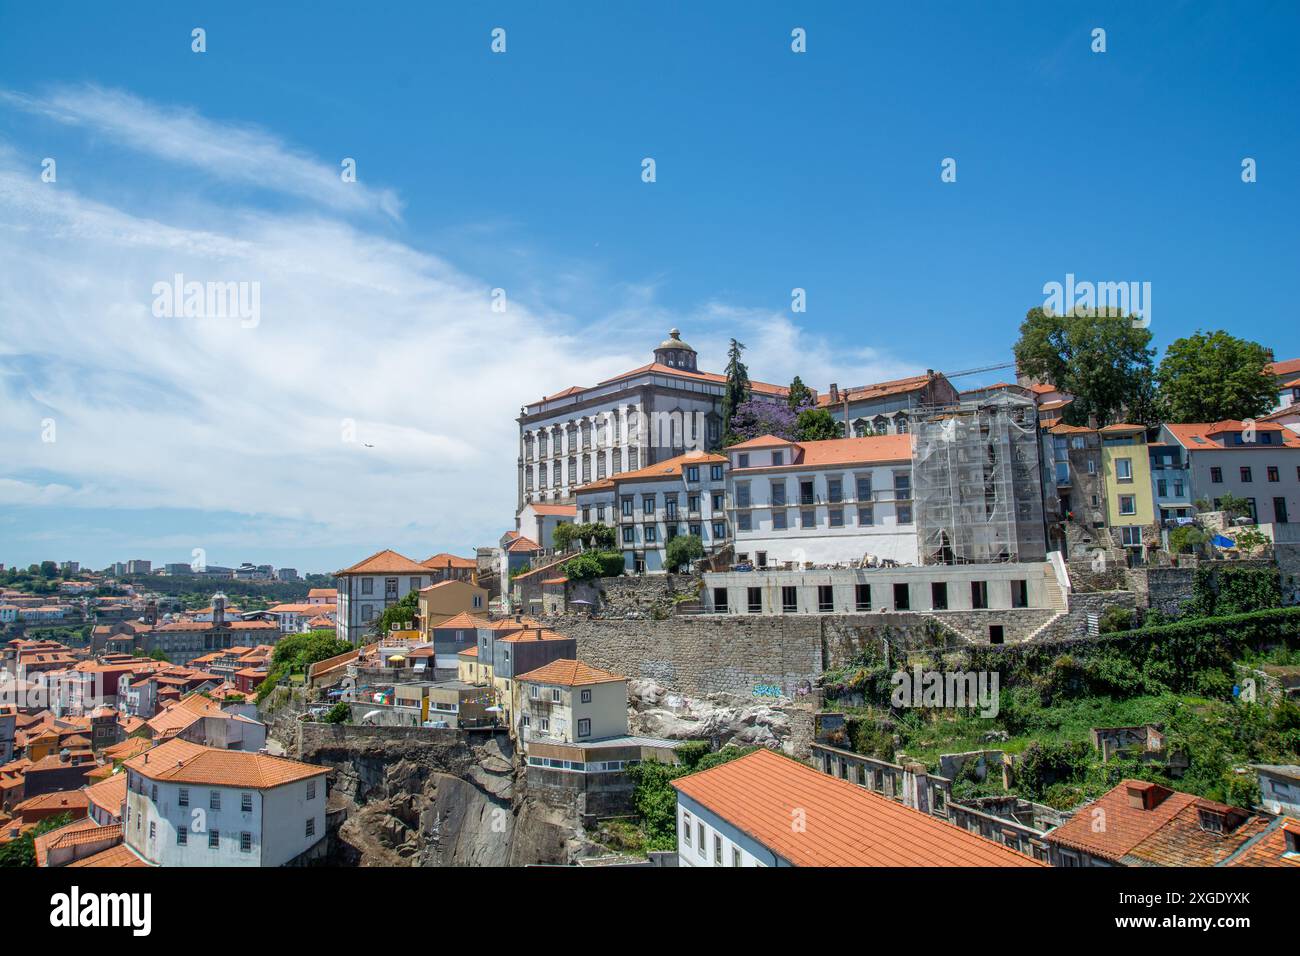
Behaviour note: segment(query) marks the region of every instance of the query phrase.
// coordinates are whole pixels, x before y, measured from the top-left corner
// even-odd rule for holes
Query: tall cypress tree
[[[747,368],[740,358],[745,346],[732,337],[730,341],[726,371],[726,383],[723,401],[722,412],[724,423],[724,446],[736,443],[732,427],[732,420],[738,407],[750,398],[750,385]]]

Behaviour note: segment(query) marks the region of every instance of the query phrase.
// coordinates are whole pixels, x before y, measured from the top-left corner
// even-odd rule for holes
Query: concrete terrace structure
[[[969,866],[992,867],[1045,865],[1029,857],[864,788],[762,748],[725,764],[671,781],[677,792],[678,865],[713,867],[764,866],[836,867],[841,866]]]
[[[870,558],[906,564],[917,564],[917,541],[912,512],[911,441],[907,435],[886,435],[799,443],[768,435],[728,447],[727,454],[730,462],[728,510],[733,530],[737,563],[753,562],[757,567],[858,562]]]
[[[651,465],[693,449],[700,450],[717,447],[725,427],[721,413],[726,376],[698,370],[696,352],[674,328],[654,351],[652,362],[589,387],[573,386],[524,406],[517,419],[520,435],[517,512],[529,503],[574,504],[576,488],[618,474]],[[750,383],[754,400],[784,402],[789,391],[785,387],[755,381]]]

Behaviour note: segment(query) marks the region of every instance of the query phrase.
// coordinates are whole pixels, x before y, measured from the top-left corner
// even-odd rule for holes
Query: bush
[[[692,534],[675,536],[667,543],[665,562],[668,570],[673,571],[680,570],[692,561],[703,557],[705,552],[700,537]]]
[[[1103,612],[1099,620],[1099,633],[1111,633],[1119,631],[1126,631],[1132,628],[1134,615],[1132,610],[1120,606],[1112,605]]]
[[[552,544],[557,550],[567,551],[572,543],[579,542],[586,548],[598,550],[609,550],[614,548],[616,544],[615,528],[600,522],[574,523],[565,522],[558,525],[552,533]]]
[[[322,722],[332,724],[343,724],[349,721],[351,711],[348,703],[340,701],[332,706],[322,719]]]
[[[602,577],[620,576],[625,570],[625,560],[622,551],[586,551],[568,560],[562,566],[562,571],[571,580],[589,580]]]

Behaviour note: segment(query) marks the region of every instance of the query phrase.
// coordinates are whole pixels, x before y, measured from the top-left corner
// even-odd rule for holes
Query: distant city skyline
[[[1019,323],[1055,281],[1136,282],[1151,293],[1154,345],[1220,326],[1294,358],[1300,351],[1292,310],[1300,181],[1290,170],[1300,136],[1291,114],[1300,94],[1293,50],[1300,9],[1271,3],[1244,17],[1234,5],[1056,7],[790,8],[782,4],[585,5],[566,17],[532,4],[368,10],[322,1],[311,12],[256,8],[191,11],[148,2],[77,11],[31,6],[0,12],[0,440],[0,559],[13,566],[70,558],[97,569],[131,554],[178,564],[202,547],[212,563],[235,566],[251,554],[275,566],[328,574],[385,547],[416,558],[494,544],[513,524],[520,406],[639,366],[672,326],[700,352],[700,368],[722,372],[729,338],[741,340],[752,378],[824,388],[1009,362]],[[184,317],[186,283],[231,284],[235,314]],[[964,388],[1010,376],[996,372],[961,379]],[[505,53],[490,50],[495,27],[508,31]],[[807,52],[791,51],[793,28],[806,30]],[[206,52],[192,51],[194,27],[206,29]],[[1106,52],[1092,51],[1096,27],[1106,29]]]

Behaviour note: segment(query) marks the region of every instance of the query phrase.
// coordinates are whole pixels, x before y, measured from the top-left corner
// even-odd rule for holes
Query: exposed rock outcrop
[[[347,818],[337,833],[332,862],[361,866],[512,866],[536,863],[568,863],[597,851],[584,835],[576,809],[528,796],[510,741],[505,735],[471,737],[456,731],[414,731],[404,728],[366,728],[304,724],[301,759],[331,767],[331,801],[346,808]]]
[[[718,748],[729,745],[742,746],[762,746],[780,750],[793,756],[805,756],[811,738],[812,708],[783,698],[761,703],[725,694],[713,694],[700,698],[687,697],[670,691],[653,680],[639,679],[629,681],[630,733],[677,740],[706,740]]]

